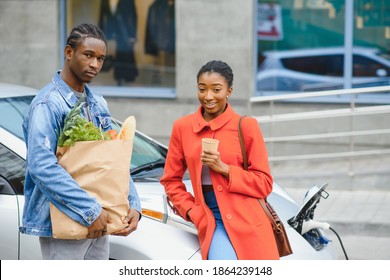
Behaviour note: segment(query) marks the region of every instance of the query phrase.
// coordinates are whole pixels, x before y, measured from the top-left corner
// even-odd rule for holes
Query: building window
[[[352,68],[352,87],[360,87],[390,85],[389,19],[390,1],[358,0],[354,1],[353,12],[353,18],[345,18],[345,0],[257,0],[257,37],[258,47],[256,83],[256,96],[278,94],[281,90],[285,93],[318,90],[339,89],[344,87],[344,26],[346,21],[353,21],[353,29]]]
[[[81,23],[88,22],[99,25],[105,33],[108,44],[108,54],[102,70],[91,86],[96,88],[105,95],[109,95],[145,97],[175,97],[175,9],[174,0],[68,0],[66,6],[66,21],[68,34],[71,28]]]

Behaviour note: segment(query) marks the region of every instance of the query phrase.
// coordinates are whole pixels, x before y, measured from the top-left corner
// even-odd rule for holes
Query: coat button
[[[217,190],[221,192],[223,189],[224,188],[220,185],[218,185],[217,188]]]
[[[226,217],[228,220],[231,220],[232,218],[231,214],[227,214]]]

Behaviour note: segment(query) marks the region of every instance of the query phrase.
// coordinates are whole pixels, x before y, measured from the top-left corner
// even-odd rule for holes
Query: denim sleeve
[[[59,165],[56,156],[56,152],[58,137],[58,131],[60,131],[60,116],[56,115],[55,104],[45,101],[43,101],[34,105],[30,113],[29,123],[26,127],[26,133],[27,155],[26,170],[36,185],[34,186],[25,186],[25,193],[32,195],[36,186],[45,195],[46,200],[36,202],[42,204],[34,206],[39,209],[45,205],[48,210],[47,200],[51,202],[61,211],[74,220],[85,226],[90,226],[93,222],[100,214],[102,208],[97,199],[91,196],[84,190],[77,183],[66,170]]]
[[[131,176],[130,179],[130,190],[128,200],[129,198],[130,207],[136,210],[142,215],[142,212],[140,200],[133,180]]]

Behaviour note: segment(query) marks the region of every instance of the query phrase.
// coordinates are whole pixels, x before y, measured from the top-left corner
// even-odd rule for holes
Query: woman
[[[221,61],[210,61],[200,69],[197,76],[198,92],[198,98],[201,104],[197,111],[176,121],[173,126],[164,173],[161,182],[164,186],[168,196],[183,218],[194,223],[197,229],[203,259],[280,259],[270,223],[256,198],[265,198],[271,193],[273,180],[270,174],[266,149],[260,129],[256,120],[249,117],[243,119],[242,127],[248,156],[248,171],[243,169],[243,160],[238,135],[238,123],[240,116],[234,112],[228,100],[232,93],[233,74],[230,66]],[[214,138],[219,140],[218,152],[202,152],[201,145],[201,138]],[[193,189],[194,195],[187,191],[182,179],[188,167]]]

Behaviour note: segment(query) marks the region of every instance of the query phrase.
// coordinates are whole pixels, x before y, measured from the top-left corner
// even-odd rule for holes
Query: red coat
[[[229,179],[221,174],[210,169],[210,174],[213,184],[215,193],[226,230],[234,248],[238,259],[279,259],[277,248],[270,223],[256,198],[264,198],[271,193],[273,181],[270,172],[266,147],[257,121],[253,118],[248,117],[244,118],[242,126],[248,157],[248,172],[243,169],[243,160],[238,135],[238,121],[240,116],[234,112],[228,103],[226,111],[208,123],[202,116],[201,107],[194,113],[177,120],[174,124],[170,141],[165,169],[161,182],[164,186],[167,194],[183,218],[188,220],[187,211],[191,209],[191,218],[198,231],[198,235],[203,259],[207,259],[208,252],[215,227],[215,220],[211,211],[207,206],[204,200],[201,184],[201,177],[202,165],[200,160],[201,148],[201,139],[205,137],[218,139],[220,156],[221,160],[230,166]],[[187,191],[182,179],[187,168],[188,168],[194,192],[194,196]]]

